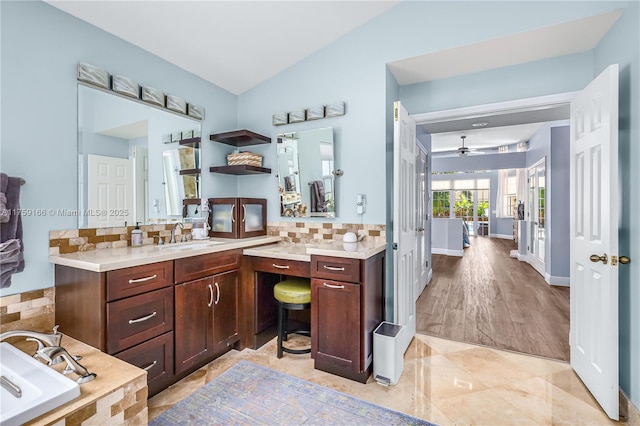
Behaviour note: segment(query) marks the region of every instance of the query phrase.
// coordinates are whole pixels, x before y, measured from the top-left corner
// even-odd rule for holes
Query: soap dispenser
[[[142,231],[139,227],[139,222],[136,222],[136,227],[131,232],[131,245],[134,246],[141,246],[142,244]]]

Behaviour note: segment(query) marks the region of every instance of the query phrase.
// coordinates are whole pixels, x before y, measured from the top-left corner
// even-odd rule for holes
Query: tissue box
[[[241,153],[227,155],[227,162],[229,166],[236,165],[247,165],[259,167],[262,167],[262,155],[248,152],[239,152]]]

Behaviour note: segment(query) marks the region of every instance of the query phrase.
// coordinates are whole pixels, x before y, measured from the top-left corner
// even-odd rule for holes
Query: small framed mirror
[[[335,218],[336,207],[335,202],[335,193],[333,131],[331,127],[288,133],[282,133],[277,136],[278,172],[278,188],[280,199],[281,217],[316,217]]]

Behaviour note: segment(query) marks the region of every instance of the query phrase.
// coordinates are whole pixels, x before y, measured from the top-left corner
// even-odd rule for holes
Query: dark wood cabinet
[[[218,355],[231,349],[233,345],[239,340],[238,329],[238,272],[235,270],[176,285],[175,292],[176,317],[175,322],[175,366],[176,374],[190,371],[203,365]]]
[[[312,356],[315,368],[365,383],[371,373],[373,356],[373,331],[383,320],[384,301],[385,253],[381,252],[365,260],[311,255],[311,285],[312,291],[311,316]]]
[[[149,395],[157,393],[174,380],[173,351],[174,304],[173,278],[173,260],[104,272],[95,272],[59,265],[55,265],[56,322],[62,332],[98,349],[149,371],[148,377]]]
[[[312,332],[312,358],[317,362],[333,365],[356,372],[361,370],[361,343],[360,338],[355,338],[358,334],[360,319],[360,284],[341,282],[319,279],[312,279],[311,283],[313,307],[311,316]]]
[[[211,237],[230,238],[246,238],[266,235],[267,229],[267,210],[266,199],[252,198],[209,198],[210,210],[209,221],[210,219],[210,230],[209,234]]]
[[[113,356],[147,371],[147,382],[149,395],[153,395],[166,388],[172,382],[174,367],[174,339],[173,332],[168,332],[136,346],[130,349],[121,352]]]
[[[212,314],[213,290],[212,276],[180,284],[175,286],[175,301],[176,313],[174,335],[175,333],[175,372],[179,374],[199,364],[213,356]]]
[[[239,340],[238,307],[238,295],[239,275],[237,271],[233,271],[214,276],[213,328],[214,353],[226,352]]]

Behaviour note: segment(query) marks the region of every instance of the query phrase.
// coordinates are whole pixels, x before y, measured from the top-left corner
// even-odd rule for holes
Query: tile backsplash
[[[89,251],[104,248],[119,248],[126,247],[131,245],[131,232],[134,228],[132,225],[127,227],[94,228],[63,230],[50,231],[49,236],[49,254],[52,255],[72,253],[82,251]],[[143,245],[150,245],[157,241],[157,237],[160,236],[167,242],[171,234],[172,224],[161,224],[159,225],[151,225],[141,226],[143,240],[142,238]],[[189,232],[192,225],[189,223],[184,223],[184,229],[176,228],[176,235],[179,241],[181,233]]]
[[[319,240],[336,240],[341,241],[343,236],[346,232],[353,232],[357,235],[364,235],[365,239],[384,242],[386,239],[386,229],[385,225],[368,224],[357,224],[322,222],[289,222],[280,221],[278,222],[268,222],[268,235],[273,236],[290,237],[293,243],[303,243],[316,242]]]
[[[326,222],[305,222],[276,221],[268,223],[267,234],[271,236],[289,237],[294,242],[301,242],[306,243],[321,240],[341,240],[343,235],[347,232],[353,232],[366,238],[382,241],[386,241],[385,225],[336,223]],[[93,228],[49,231],[49,254],[54,255],[108,248],[123,248],[131,245],[131,232],[134,228],[133,226],[127,227]],[[158,236],[163,237],[167,242],[171,234],[172,224],[139,226],[143,233],[143,245],[155,244]],[[176,228],[176,235],[179,240],[181,233],[189,232],[192,225],[185,222],[184,229]]]
[[[54,326],[55,318],[55,287],[37,290],[6,296],[0,298],[0,332],[20,329],[24,329],[45,332],[51,332]]]

